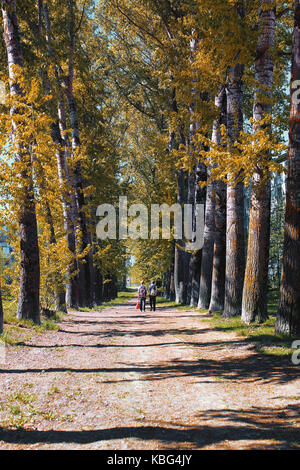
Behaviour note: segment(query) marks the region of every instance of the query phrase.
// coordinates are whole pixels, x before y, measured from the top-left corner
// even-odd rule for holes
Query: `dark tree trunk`
[[[40,278],[39,250],[38,243],[38,239],[37,224],[35,210],[35,203],[33,194],[33,190],[28,188],[26,192],[25,199],[22,204],[21,213],[19,219],[20,241],[20,259],[21,263],[20,268],[20,287],[17,312],[17,319],[28,319],[33,320],[35,324],[40,324],[40,311],[39,300]]]
[[[215,236],[213,256],[213,266],[212,277],[211,296],[209,308],[210,313],[217,311],[223,310],[224,306],[225,284],[225,272],[226,250],[226,184],[222,181],[217,181],[215,184]],[[213,142],[219,145],[221,144],[221,138],[220,127],[222,124],[226,124],[226,96],[225,87],[222,87],[222,89],[215,100],[215,105],[220,111],[220,116],[218,120],[215,120],[213,127],[213,134],[212,138]]]
[[[176,303],[186,304],[187,300],[187,287],[189,272],[189,254],[185,250],[185,243],[183,239],[181,240],[175,240],[175,248],[174,271],[175,299]],[[185,174],[183,170],[178,170],[178,197],[177,201],[182,207],[186,200],[185,197]]]
[[[97,305],[101,305],[103,300],[103,280],[101,270],[95,264],[95,304]]]
[[[190,259],[189,273],[190,277],[190,306],[197,306],[198,304],[200,288],[200,278],[201,270],[202,254],[202,250],[198,250],[200,251],[193,252]],[[194,198],[193,201],[194,206],[193,223],[193,230],[196,230],[197,212],[197,205],[205,205],[206,195],[206,189],[199,185],[207,180],[207,170],[204,164],[199,161],[198,160],[195,172]]]
[[[215,235],[215,183],[210,183],[207,188],[205,214],[204,237],[204,244],[202,250],[201,272],[200,277],[200,282],[198,306],[199,309],[208,309],[209,307],[211,295],[212,273],[213,259],[213,254]]]
[[[224,307],[225,283],[225,273],[226,251],[226,184],[222,181],[217,181],[215,185],[215,197],[216,201],[215,210],[215,237],[213,255],[212,283],[211,288],[211,296],[209,308],[209,313],[213,313],[217,311],[222,311]]]
[[[3,333],[3,328],[4,318],[3,309],[2,294],[2,290],[0,285],[0,335],[4,334]]]
[[[290,124],[289,135],[289,146],[286,204],[285,231],[283,261],[279,307],[277,315],[276,328],[276,333],[281,333],[295,337],[300,337],[300,125],[299,120],[300,108],[300,104],[291,100]],[[300,81],[300,1],[296,0],[295,4],[294,27],[292,53],[292,67],[291,80],[292,90],[295,90],[295,80]]]
[[[40,271],[38,237],[34,195],[33,190],[31,168],[31,158],[26,148],[18,148],[18,152],[17,159],[25,163],[27,168],[23,173],[23,199],[19,211],[20,251],[21,264],[20,269],[20,284],[19,299],[17,313],[18,319],[30,319],[39,325],[40,321],[39,293],[40,291]],[[15,67],[23,68],[23,60],[21,44],[19,34],[15,0],[1,0],[3,18],[4,32],[4,37],[8,59],[9,74],[10,82],[10,93],[12,96],[17,95],[22,95],[22,91],[15,78]],[[13,137],[16,132],[18,127],[17,122],[13,121]],[[19,111],[13,107],[11,111],[12,116],[16,115]]]

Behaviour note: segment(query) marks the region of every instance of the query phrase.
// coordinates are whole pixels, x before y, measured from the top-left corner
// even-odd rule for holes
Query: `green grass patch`
[[[179,306],[176,302],[172,301],[170,301],[164,297],[158,296],[157,297],[156,302],[158,306],[161,305],[164,307],[173,308],[177,308]]]
[[[283,335],[275,335],[275,329],[276,315],[278,304],[278,293],[274,292],[270,292],[269,296],[268,311],[269,317],[263,324],[255,323],[250,325],[246,325],[242,322],[241,317],[224,318],[221,313],[217,313],[210,319],[208,321],[212,327],[216,330],[235,333],[237,336],[244,337],[246,342],[254,344],[257,351],[263,354],[275,356],[287,356],[293,353],[295,351],[291,347],[291,338]]]
[[[133,291],[125,291],[127,292],[122,292],[118,293],[118,297],[107,302],[103,302],[100,306],[95,306],[92,310],[102,311],[104,309],[113,306],[121,304],[125,304],[130,300],[132,300],[135,296],[135,292]]]
[[[174,301],[170,301],[164,297],[158,296],[157,299],[157,303],[158,307],[160,305],[164,307],[173,308],[180,311],[195,311],[200,313],[204,313],[207,311],[205,310],[200,310],[196,307],[198,306],[191,307],[187,305],[181,304],[179,304]]]
[[[120,292],[118,293],[118,297],[107,302],[103,302],[101,305],[97,305],[92,308],[87,307],[83,308],[79,308],[79,311],[84,312],[97,311],[101,311],[106,308],[111,307],[116,305],[125,304],[130,300],[134,299],[136,296],[136,291],[131,290],[131,291]]]
[[[29,339],[32,333],[42,334],[44,332],[49,330],[58,331],[60,323],[64,317],[65,313],[57,312],[51,319],[41,316],[41,325],[37,325],[30,320],[18,320],[16,315],[17,311],[17,302],[13,301],[3,300],[4,322],[4,331],[2,335],[0,335],[0,340],[1,340],[10,345],[21,345]]]

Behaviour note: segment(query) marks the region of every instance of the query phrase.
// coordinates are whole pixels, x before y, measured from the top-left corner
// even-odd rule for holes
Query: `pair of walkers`
[[[140,312],[145,311],[146,302],[147,294],[147,289],[145,285],[144,281],[141,281],[141,284],[139,288],[138,293]],[[149,287],[150,312],[151,311],[155,311],[156,309],[157,285],[153,279]]]

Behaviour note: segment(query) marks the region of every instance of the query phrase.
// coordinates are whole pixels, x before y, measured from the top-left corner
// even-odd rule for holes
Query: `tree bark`
[[[0,286],[0,335],[4,334],[3,333],[3,325],[4,319],[3,306],[2,297],[2,293],[1,284]]]
[[[201,272],[200,277],[200,281],[198,305],[198,309],[208,309],[209,307],[211,295],[212,273],[213,261],[213,255],[215,235],[215,183],[210,183],[207,188],[205,214],[204,237],[204,244],[202,250]]]
[[[183,239],[181,240],[175,240],[175,248],[174,271],[175,299],[175,302],[179,304],[186,304],[187,298],[188,269],[189,265],[189,254],[185,250],[185,243]],[[178,170],[178,195],[177,202],[183,207],[185,200],[185,174],[183,170]]]
[[[47,45],[48,49],[48,53],[54,65],[55,78],[58,97],[57,111],[58,117],[58,124],[54,124],[52,128],[52,140],[56,147],[56,152],[59,180],[61,187],[61,193],[64,221],[64,226],[69,250],[73,255],[74,259],[68,267],[67,273],[66,294],[66,303],[68,307],[78,309],[79,301],[79,281],[77,272],[76,252],[75,219],[74,209],[72,209],[72,195],[73,197],[72,183],[69,172],[67,160],[68,148],[68,140],[66,134],[67,127],[66,122],[66,116],[64,98],[62,90],[62,81],[63,83],[62,71],[56,61],[55,54],[52,45],[51,23],[49,14],[48,1],[41,1],[40,14],[44,19]]]
[[[198,145],[194,142],[200,123],[195,120],[195,111],[197,111],[197,104],[207,99],[207,96],[200,93],[198,80],[193,71],[193,65],[198,48],[198,41],[196,38],[192,38],[190,45],[191,53],[192,81],[192,95],[193,101],[189,107],[190,117],[191,121],[190,126],[190,145],[192,156],[192,161],[194,162],[195,155],[199,150]],[[197,213],[196,204],[205,204],[206,196],[206,187],[202,188],[199,184],[207,181],[207,170],[205,164],[196,158],[196,163],[193,169],[193,185],[191,189],[191,195],[188,202],[193,205],[193,232],[196,228]],[[188,290],[189,292],[188,299],[190,306],[197,306],[199,297],[202,252],[202,251],[201,249],[191,254],[189,266],[189,283]]]
[[[69,54],[69,69],[68,76],[64,78],[65,92],[68,104],[71,128],[72,130],[72,149],[74,154],[80,152],[80,141],[78,117],[74,98],[73,87],[74,65],[75,41],[74,14],[74,4],[73,0],[68,0],[68,5],[70,17],[69,28],[70,41]],[[91,247],[90,243],[90,239],[87,228],[85,209],[84,189],[84,185],[81,170],[80,160],[77,160],[74,171],[74,186],[76,198],[76,204],[78,212],[78,221],[81,232],[81,242],[80,251],[81,253]],[[79,268],[82,275],[82,280],[80,283],[80,290],[81,294],[80,303],[82,307],[87,306],[91,307],[93,303],[93,298],[92,291],[93,287],[91,278],[92,266],[92,257],[86,254]]]
[[[225,271],[226,249],[226,184],[222,181],[216,181],[215,186],[215,236],[213,256],[212,284],[211,289],[211,296],[209,308],[209,313],[213,313],[217,311],[223,310],[224,306],[225,282]],[[221,144],[221,138],[220,127],[222,124],[226,124],[226,96],[225,87],[223,87],[215,100],[215,105],[220,111],[220,118],[214,121],[212,138],[213,142],[219,145]]]
[[[242,307],[242,298],[245,269],[245,251],[244,228],[244,186],[242,182],[237,181],[235,185],[227,184],[227,210],[226,233],[226,264],[225,287],[224,317],[231,317],[241,315]],[[228,76],[226,91],[227,97],[227,131],[230,144],[239,139],[239,135],[243,128],[243,100],[242,79],[244,67],[240,64],[230,68]]]
[[[247,324],[257,321],[262,323],[267,317],[267,299],[270,226],[270,181],[264,182],[264,173],[258,164],[257,170],[252,177],[252,185],[250,215],[247,259],[243,294],[242,313],[242,320]],[[254,131],[260,128],[260,122],[267,115],[271,115],[272,109],[270,102],[272,96],[273,74],[273,68],[272,49],[275,44],[275,28],[276,24],[274,0],[262,0],[259,12],[259,35],[257,53],[255,64],[255,76],[257,84],[254,100]],[[270,157],[262,154],[262,159]]]
[[[280,299],[276,323],[276,333],[281,333],[298,338],[300,334],[300,224],[300,124],[299,120],[300,110],[300,104],[291,99],[289,138],[288,171],[286,201],[285,230],[283,260],[281,282]],[[295,1],[294,25],[292,53],[291,89],[295,90],[295,80],[300,81],[300,0]]]
[[[19,212],[20,248],[20,256],[21,260],[20,271],[20,287],[17,314],[18,319],[29,319],[33,321],[37,324],[40,324],[40,308],[39,304],[40,284],[40,269],[37,225],[32,178],[32,171],[31,156],[26,148],[21,148],[19,145],[17,159],[23,162],[26,167],[22,174],[24,184],[23,189],[23,198]],[[8,58],[8,62],[10,85],[10,92],[11,96],[22,95],[23,91],[18,84],[16,78],[15,67],[18,66],[20,70],[23,69],[23,58],[17,18],[16,5],[14,0],[1,0],[3,18],[4,34],[4,39]],[[15,134],[18,126],[17,122],[13,120],[13,137]],[[19,112],[14,106],[11,111],[12,117]]]
[[[197,306],[198,304],[200,288],[200,283],[201,267],[203,250],[199,250],[199,251],[192,253],[190,260],[190,280],[191,288],[190,299],[190,306]],[[205,166],[202,162],[198,161],[195,171],[194,203],[194,210],[193,219],[194,225],[193,230],[197,229],[196,228],[197,212],[196,206],[200,204],[205,205],[206,195],[206,188],[201,188],[200,183],[207,181],[207,170]]]

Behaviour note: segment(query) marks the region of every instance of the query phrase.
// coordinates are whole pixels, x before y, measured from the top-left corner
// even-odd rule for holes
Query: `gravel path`
[[[161,307],[154,313],[147,311],[143,314],[135,310],[133,301],[125,305],[114,306],[101,312],[74,312],[65,319],[59,331],[34,336],[23,346],[8,348],[6,365],[0,371],[0,449],[7,449],[212,449],[277,449],[300,448],[299,392],[300,388],[300,367],[293,366],[289,358],[263,356],[255,352],[252,346],[234,335],[210,329],[204,314]]]

